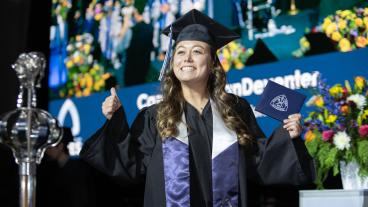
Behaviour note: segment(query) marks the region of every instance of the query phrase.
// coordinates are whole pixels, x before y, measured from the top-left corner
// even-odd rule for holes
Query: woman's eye
[[[192,51],[196,54],[202,54],[202,51],[198,50],[197,50]]]
[[[178,50],[176,54],[180,54],[178,55],[183,54],[184,54],[184,51],[180,50],[179,51]]]

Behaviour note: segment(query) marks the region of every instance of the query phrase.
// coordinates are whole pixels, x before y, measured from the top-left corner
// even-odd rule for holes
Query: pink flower
[[[359,129],[359,135],[362,137],[364,137],[368,135],[368,125],[366,124],[364,125],[362,125]]]
[[[334,133],[334,131],[332,130],[326,130],[322,132],[322,138],[324,141],[328,141],[329,140],[333,137]]]

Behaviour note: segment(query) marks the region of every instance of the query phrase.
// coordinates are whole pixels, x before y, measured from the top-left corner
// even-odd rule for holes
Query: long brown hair
[[[246,145],[251,141],[251,137],[248,128],[244,122],[235,112],[232,107],[237,100],[225,91],[226,81],[226,75],[218,58],[215,51],[211,48],[211,62],[210,64],[211,70],[209,78],[207,82],[207,87],[211,98],[216,105],[227,128],[228,128],[236,132],[240,145]],[[156,126],[160,136],[164,139],[171,136],[176,136],[179,132],[176,125],[180,122],[184,109],[185,100],[182,93],[180,81],[176,77],[174,73],[172,61],[175,57],[173,57],[171,61],[169,70],[165,74],[161,83],[161,91],[164,99],[157,105],[157,122]]]

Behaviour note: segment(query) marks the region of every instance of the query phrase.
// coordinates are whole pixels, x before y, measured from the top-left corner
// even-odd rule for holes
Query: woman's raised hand
[[[113,86],[110,90],[111,94],[112,95],[108,96],[102,104],[102,112],[107,119],[111,119],[111,118],[113,114],[117,109],[121,107],[121,103],[116,93],[116,90]]]
[[[302,118],[301,114],[297,113],[298,114],[293,114],[288,117],[288,119],[286,119],[283,121],[284,123],[283,127],[288,131],[291,138],[295,138],[299,136],[300,136],[301,132],[302,132],[301,119]]]

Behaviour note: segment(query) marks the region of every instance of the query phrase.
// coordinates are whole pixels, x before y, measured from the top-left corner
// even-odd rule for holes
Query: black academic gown
[[[162,141],[156,129],[156,105],[141,110],[130,128],[125,117],[124,111],[121,107],[85,144],[80,154],[83,159],[101,171],[113,177],[120,182],[145,183],[144,207],[166,207],[164,171],[162,147]],[[309,183],[314,179],[314,170],[313,163],[301,139],[291,139],[287,131],[281,127],[277,128],[267,140],[257,123],[249,103],[242,98],[234,97],[234,104],[233,108],[247,125],[249,131],[254,138],[253,144],[246,147],[239,145],[239,206],[247,207],[247,179],[255,180],[262,185],[284,184],[301,185]],[[207,104],[201,115],[187,102],[184,110],[187,124],[191,127],[191,133],[189,133],[190,181],[190,202],[192,207],[212,206],[211,159],[212,135],[212,114],[211,105]]]

